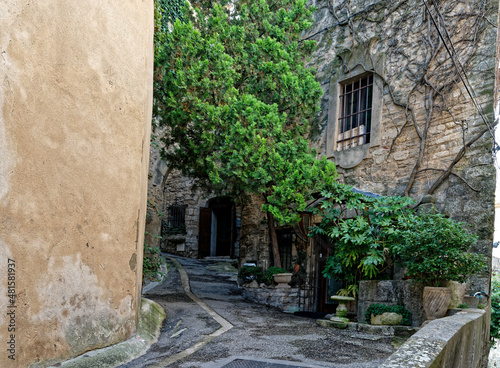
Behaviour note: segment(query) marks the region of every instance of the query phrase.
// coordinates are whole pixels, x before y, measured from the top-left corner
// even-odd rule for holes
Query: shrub
[[[476,241],[477,237],[466,230],[464,224],[445,217],[438,213],[427,213],[410,216],[399,222],[396,232],[399,242],[393,246],[393,250],[399,263],[406,268],[406,275],[417,282],[421,282],[429,286],[445,286],[447,281],[455,281],[462,283],[466,281],[469,275],[481,272],[486,268],[486,261],[485,256],[468,252],[472,244]]]
[[[490,339],[493,345],[495,339],[500,339],[500,279],[498,275],[494,275],[492,279],[491,286],[491,311],[490,334]]]
[[[251,282],[251,281],[255,280],[260,283],[265,281],[262,268],[261,267],[251,266],[242,266],[239,270],[238,274],[238,278],[242,279],[245,283]]]
[[[162,272],[160,272],[161,265],[165,263],[164,259],[160,257],[159,252],[160,254],[159,248],[150,245],[144,242],[143,270],[143,278],[152,281],[160,281],[164,275]]]
[[[280,267],[272,266],[265,272],[265,277],[266,279],[270,284],[274,282],[273,277],[275,274],[283,273],[287,273],[286,269]]]
[[[401,219],[413,213],[410,207],[415,202],[409,197],[381,197],[375,198],[367,196],[343,184],[335,183],[330,186],[329,191],[321,192],[325,198],[320,207],[310,210],[315,214],[319,214],[322,219],[318,225],[311,227],[309,236],[326,236],[330,242],[335,244],[332,255],[327,258],[326,266],[322,273],[324,277],[345,281],[347,287],[341,290],[340,295],[348,295],[356,297],[359,280],[365,279],[375,279],[380,277],[384,272],[392,267],[391,248],[394,243],[394,231]],[[354,217],[346,218],[345,213],[357,213]]]
[[[402,324],[403,325],[411,326],[412,320],[412,315],[410,311],[403,306],[399,305],[395,305],[391,306],[380,304],[371,304],[365,313],[365,317],[367,322],[371,321],[371,315],[377,316],[387,312],[400,314],[403,317]]]

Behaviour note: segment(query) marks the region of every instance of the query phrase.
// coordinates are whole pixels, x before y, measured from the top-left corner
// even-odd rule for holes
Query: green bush
[[[371,315],[377,316],[387,312],[400,314],[403,317],[402,324],[403,325],[411,326],[412,322],[412,315],[410,311],[403,306],[399,305],[390,306],[381,304],[371,304],[365,314],[365,319],[369,324],[371,320]]]
[[[261,267],[251,266],[242,266],[239,270],[238,274],[238,278],[242,279],[245,283],[251,282],[255,280],[259,283],[264,282],[265,280],[263,273],[263,271]]]
[[[326,259],[326,266],[322,273],[324,277],[332,278],[346,282],[346,288],[341,290],[338,294],[356,297],[359,281],[365,279],[377,279],[392,267],[391,247],[395,243],[394,232],[401,220],[415,212],[409,207],[415,202],[409,197],[370,197],[356,191],[352,187],[338,183],[334,183],[329,187],[329,191],[321,192],[325,199],[320,206],[311,210],[315,214],[321,215],[322,220],[318,225],[311,227],[309,236],[325,236],[330,242],[335,244],[332,255]],[[344,215],[349,212],[358,214],[354,217],[346,218]]]
[[[486,260],[484,256],[469,252],[477,237],[465,229],[464,224],[445,217],[438,213],[419,213],[410,208],[415,202],[409,197],[383,197],[373,198],[355,191],[350,187],[335,182],[322,195],[326,198],[319,207],[311,210],[315,214],[320,215],[322,219],[319,224],[310,228],[310,236],[324,236],[335,245],[333,253],[327,260],[323,276],[345,281],[346,287],[340,293],[355,296],[359,280],[379,278],[397,262],[406,269],[407,276],[417,282],[421,282],[429,286],[443,286],[449,281],[465,282],[469,275],[482,272],[486,267]],[[347,212],[356,213],[355,217],[345,217]]]
[[[287,272],[286,269],[274,266],[271,266],[265,273],[265,277],[269,284],[273,283],[274,279],[273,278],[274,275],[280,273],[285,273]]]
[[[158,247],[154,247],[144,242],[143,268],[143,278],[152,281],[160,281],[165,275],[160,271],[161,265],[165,263],[165,259],[161,258],[159,254],[160,252]]]
[[[493,276],[491,284],[491,311],[490,334],[490,338],[493,345],[495,339],[500,339],[500,279],[497,274]]]
[[[478,237],[465,230],[464,224],[445,217],[438,213],[426,213],[409,216],[399,223],[395,233],[399,241],[393,247],[393,252],[402,266],[406,268],[406,275],[416,282],[421,282],[428,286],[445,286],[448,281],[456,281],[462,283],[466,281],[469,275],[479,273],[486,269],[486,258],[482,255],[469,252],[470,248]]]

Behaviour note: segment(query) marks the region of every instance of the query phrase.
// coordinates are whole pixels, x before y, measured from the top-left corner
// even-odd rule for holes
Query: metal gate
[[[317,301],[318,299],[318,281],[316,277],[307,277],[299,286],[299,310],[302,312],[316,312],[318,309]]]

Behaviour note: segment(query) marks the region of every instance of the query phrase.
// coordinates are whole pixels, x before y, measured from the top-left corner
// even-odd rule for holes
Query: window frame
[[[178,228],[182,226],[186,226],[186,213],[187,205],[177,203],[173,203],[167,207],[167,223],[170,227],[174,228]]]
[[[337,70],[331,77],[330,81],[328,121],[326,143],[326,151],[327,157],[332,158],[337,165],[343,168],[352,168],[360,164],[362,160],[366,158],[370,148],[380,145],[380,128],[382,116],[383,81],[379,74],[376,70],[381,68],[376,68],[369,70],[364,69],[363,65],[364,59],[356,61],[354,57],[350,64],[356,65],[351,68],[346,67],[347,71]],[[373,75],[372,106],[370,133],[370,140],[369,142],[342,150],[337,150],[338,138],[340,133],[339,120],[341,112],[340,100],[340,96],[342,92],[342,87],[347,84],[370,75]]]
[[[338,120],[339,130],[337,135],[336,150],[339,151],[346,150],[361,145],[370,143],[372,113],[373,93],[373,80],[374,76],[371,72],[358,78],[348,82],[341,83],[339,99],[340,111]]]

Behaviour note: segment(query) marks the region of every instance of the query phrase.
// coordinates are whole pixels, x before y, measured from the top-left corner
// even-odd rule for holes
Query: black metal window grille
[[[174,228],[178,228],[185,225],[185,219],[186,207],[188,206],[175,204],[168,207],[168,223],[170,227]]]
[[[340,109],[341,113],[339,119],[339,133],[337,139],[337,151],[345,150],[356,146],[365,144],[370,142],[370,136],[372,112],[373,82],[373,75],[369,75],[352,82],[342,85],[342,93],[340,96]]]
[[[292,233],[282,233],[279,237],[278,242],[281,264],[283,268],[288,270],[292,268],[292,244],[293,240],[292,237]]]

